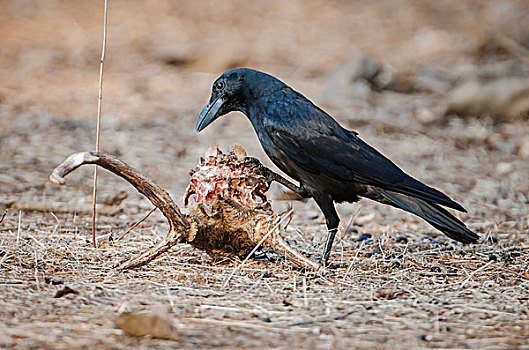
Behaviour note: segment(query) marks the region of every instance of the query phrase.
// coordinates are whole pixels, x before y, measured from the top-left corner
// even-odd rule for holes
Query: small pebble
[[[502,162],[501,162],[496,165],[496,173],[501,176],[509,174],[513,172],[514,170],[514,166],[512,163]]]
[[[497,261],[498,259],[496,255],[492,254],[490,254],[489,257],[489,261]]]
[[[284,298],[283,301],[283,305],[286,306],[293,306],[293,304],[292,300],[291,300],[288,298]]]
[[[347,231],[348,234],[354,233],[358,233],[358,229],[354,227],[350,227]]]
[[[369,239],[373,236],[369,233],[364,233],[355,240],[359,242],[364,241]]]
[[[431,335],[421,335],[420,338],[422,341],[429,342],[433,340],[433,336]]]
[[[317,212],[311,212],[307,214],[307,219],[310,220],[314,220],[318,219],[319,215]]]
[[[45,283],[53,285],[59,285],[63,284],[63,280],[57,277],[55,277],[45,276]]]
[[[476,330],[471,328],[470,328],[465,331],[465,332],[468,337],[475,337],[476,335]]]
[[[522,159],[528,159],[529,157],[529,136],[526,136],[522,141],[520,144],[518,151],[518,153]]]
[[[406,237],[400,236],[396,238],[396,242],[399,243],[408,243],[408,238]]]

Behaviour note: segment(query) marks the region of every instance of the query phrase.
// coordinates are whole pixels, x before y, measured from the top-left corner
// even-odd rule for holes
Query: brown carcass
[[[235,256],[241,258],[246,257],[260,247],[272,247],[297,266],[311,270],[322,271],[322,266],[306,257],[287,243],[280,235],[292,218],[292,211],[279,214],[274,213],[266,196],[270,183],[252,165],[245,161],[246,153],[241,147],[237,146],[227,153],[222,152],[215,146],[209,149],[196,167],[190,173],[190,181],[184,197],[189,214],[183,214],[167,192],[136,170],[117,158],[108,154],[99,152],[84,152],[72,154],[51,173],[50,181],[61,185],[65,183],[64,177],[77,168],[86,164],[95,164],[106,169],[123,178],[149,199],[166,217],[171,227],[163,240],[139,255],[117,265],[116,269],[128,269],[145,265],[178,243],[188,243],[213,255]]]

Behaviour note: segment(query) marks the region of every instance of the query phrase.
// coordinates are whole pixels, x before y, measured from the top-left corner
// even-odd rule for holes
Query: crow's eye
[[[224,81],[218,81],[215,85],[215,90],[219,91],[223,89],[225,85]]]

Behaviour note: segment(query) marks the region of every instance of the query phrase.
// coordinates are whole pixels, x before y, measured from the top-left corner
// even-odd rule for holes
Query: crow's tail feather
[[[476,234],[466,227],[466,225],[451,214],[445,209],[436,204],[430,203],[423,200],[398,193],[388,191],[380,190],[379,193],[381,195],[394,206],[412,213],[422,218],[449,237],[463,243],[475,243],[480,237]]]

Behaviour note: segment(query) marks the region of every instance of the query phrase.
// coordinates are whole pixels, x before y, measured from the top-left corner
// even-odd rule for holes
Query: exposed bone
[[[54,170],[50,177],[51,181],[58,184],[65,184],[64,177],[83,164],[96,164],[125,179],[160,209],[169,222],[170,228],[165,238],[157,244],[141,254],[120,264],[116,268],[121,270],[143,266],[168,250],[175,244],[185,242],[212,255],[218,254],[244,257],[249,254],[259,241],[268,234],[262,245],[272,247],[300,267],[312,270],[323,271],[322,266],[309,259],[288,244],[278,233],[286,227],[277,230],[277,224],[285,221],[283,216],[274,214],[270,208],[261,186],[262,179],[251,172],[251,168],[246,169],[237,162],[246,153],[241,149],[237,149],[225,155],[217,149],[210,149],[207,154],[208,158],[217,157],[224,167],[227,159],[237,164],[237,170],[221,179],[238,188],[230,188],[228,192],[221,190],[213,200],[207,190],[201,198],[205,201],[190,206],[191,215],[183,215],[166,191],[122,161],[106,153],[86,152],[73,154]],[[200,165],[216,163],[215,159],[202,160]],[[223,198],[220,194],[240,193],[232,198]],[[197,193],[195,188],[188,188],[187,197]],[[201,178],[200,169],[195,169],[196,178]],[[256,193],[247,193],[248,189]],[[264,192],[269,188],[267,183]],[[219,181],[216,176],[213,181]],[[237,181],[233,181],[234,175]],[[244,192],[244,196],[238,196]]]

